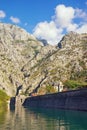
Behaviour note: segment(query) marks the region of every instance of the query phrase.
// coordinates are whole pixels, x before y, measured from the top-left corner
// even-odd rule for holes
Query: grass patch
[[[9,97],[4,91],[0,90],[0,108],[2,108],[6,106],[7,104],[7,100],[9,100]]]
[[[64,82],[64,86],[65,86],[71,89],[75,89],[80,88],[87,87],[87,83],[85,82],[72,80],[68,80]]]
[[[56,91],[53,86],[49,85],[47,85],[46,88],[46,94],[53,93],[57,92]]]
[[[10,97],[4,92],[1,90],[0,91],[0,124],[2,124],[4,122],[6,113],[7,111],[7,99],[8,101]]]

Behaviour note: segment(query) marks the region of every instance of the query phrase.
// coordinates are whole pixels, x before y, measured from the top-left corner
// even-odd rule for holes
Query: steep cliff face
[[[24,30],[14,25],[0,23],[0,89],[2,89],[6,91],[9,95],[13,95],[17,94],[19,89],[21,89],[21,94],[28,94],[34,92],[41,94],[47,93],[50,88],[52,92],[55,92],[55,86],[57,86],[59,82],[60,81],[64,83],[65,81],[70,79],[73,80],[77,80],[86,82],[87,74],[87,34],[80,34],[74,33],[72,32],[64,36],[60,42],[59,41],[58,46],[54,47],[49,45],[44,46],[42,42],[39,41],[34,37],[28,33]]]
[[[50,53],[44,57],[40,60],[39,60],[37,64],[35,64],[32,68],[31,66],[30,73],[31,73],[29,79],[27,79],[28,84],[30,87],[28,92],[34,92],[36,91],[40,93],[46,93],[47,88],[49,87],[58,86],[60,80],[61,81],[64,83],[68,80],[72,80],[82,82],[87,82],[87,34],[81,34],[81,35],[76,33],[70,32],[69,34],[65,35],[58,45],[58,46],[61,45],[61,49],[60,47],[56,50]],[[84,84],[87,85],[87,83]],[[38,85],[39,83],[39,87]]]
[[[33,58],[35,54],[35,47],[37,50],[38,51],[43,47],[41,43],[37,41],[34,37],[29,34],[24,30],[20,28],[13,25],[0,23],[0,88],[5,90],[8,94],[14,94],[16,91],[17,87],[23,84],[23,77],[24,79],[22,72],[21,73],[21,68],[22,68],[24,64],[28,62],[28,60]]]
[[[28,75],[30,75],[28,71],[24,71],[24,66],[27,66],[28,62],[29,64],[28,69],[29,69],[37,63],[37,60],[38,59],[39,60],[45,55],[46,55],[51,48],[52,47],[49,47],[45,49],[43,49],[43,43],[42,43],[39,41],[33,36],[28,33],[23,29],[14,25],[8,24],[6,24],[0,23],[0,89],[1,89],[5,90],[8,94],[13,95],[16,93],[18,87],[22,85],[26,87],[24,87],[25,89],[28,84],[25,83],[25,78],[30,76]],[[40,54],[42,55],[38,56],[36,60],[35,58],[40,52],[42,53]],[[43,50],[45,51],[42,52],[42,50]]]

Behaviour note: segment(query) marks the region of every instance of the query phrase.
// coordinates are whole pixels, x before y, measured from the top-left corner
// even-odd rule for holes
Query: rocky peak
[[[9,24],[0,23],[0,37],[1,37],[5,38],[3,39],[8,38],[5,40],[10,39],[11,41],[16,40],[20,40],[18,41],[22,40],[26,40],[31,39],[36,40],[35,37],[28,33],[23,29],[15,25]]]
[[[66,34],[58,44],[58,47],[61,48],[71,48],[73,46],[77,45],[81,43],[82,38],[85,39],[82,37],[85,37],[81,35],[83,34],[79,34],[75,32],[73,32],[71,31],[70,33]],[[87,37],[87,34],[85,34],[86,35]]]
[[[45,39],[37,39],[42,42],[44,46],[47,46],[48,44],[47,40]]]

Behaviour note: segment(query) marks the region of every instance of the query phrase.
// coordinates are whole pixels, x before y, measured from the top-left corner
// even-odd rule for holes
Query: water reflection
[[[48,123],[51,128],[50,129],[53,128],[52,130],[87,130],[87,112],[83,112],[79,111],[78,112],[76,111],[57,110],[47,109],[43,110],[45,109],[35,109],[29,108],[28,107],[29,111],[33,112],[34,116],[37,115],[38,115],[38,117],[40,120],[41,122],[41,119],[45,119],[45,124],[46,122],[48,126]]]
[[[7,110],[6,106],[4,107],[5,106],[1,107],[0,108],[0,125],[4,123],[5,117]]]
[[[14,109],[10,110],[9,110],[4,114],[3,115],[3,116],[0,116],[0,119],[4,116],[4,118],[3,122],[0,122],[0,130],[87,130],[87,112],[78,112],[70,111],[58,110],[46,109],[42,109],[24,108],[19,105],[15,107],[15,111]]]

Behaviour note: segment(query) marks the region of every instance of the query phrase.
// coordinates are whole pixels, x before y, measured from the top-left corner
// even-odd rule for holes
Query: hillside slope
[[[65,35],[58,45],[58,46],[61,45],[61,48],[57,48],[57,50],[52,53],[47,55],[47,57],[46,57],[41,60],[31,68],[30,73],[31,73],[29,78],[27,82],[31,86],[29,90],[29,92],[33,90],[32,89],[33,87],[34,91],[37,91],[41,93],[46,92],[46,86],[54,87],[52,86],[58,86],[59,81],[62,81],[63,84],[66,84],[66,81],[70,80],[73,81],[77,81],[81,83],[81,85],[87,86],[85,85],[87,85],[86,81],[87,83],[87,34],[81,34],[81,35],[76,33],[70,32],[69,34]],[[80,86],[78,83],[78,87]],[[39,84],[39,86],[37,85]],[[37,90],[36,88],[37,86]],[[26,70],[26,67],[25,68]],[[38,81],[38,84],[37,83]]]
[[[6,94],[12,95],[12,96],[18,93],[17,92],[21,87],[21,94],[28,94],[35,92],[39,94],[44,94],[50,92],[55,92],[55,86],[57,86],[60,81],[64,84],[67,82],[65,81],[72,80],[87,83],[87,34],[79,34],[72,32],[71,32],[63,37],[62,40],[57,44],[59,45],[55,47],[48,45],[44,46],[42,42],[39,41],[34,37],[28,33],[24,30],[14,25],[0,23],[0,89],[2,89],[8,93]]]
[[[28,68],[30,68],[38,61],[35,58],[37,54],[39,55],[40,51],[42,55],[38,56],[38,60],[39,60],[44,56],[50,51],[55,50],[55,46],[53,49],[50,45],[48,48],[44,47],[43,43],[42,43],[39,41],[33,36],[28,33],[23,29],[17,26],[9,24],[0,23],[0,89],[1,89],[5,90],[8,94],[13,95],[15,95],[16,92],[18,87],[22,85],[26,88],[27,84],[25,82],[25,77],[28,77],[29,73],[28,75],[29,72],[23,73],[22,71],[25,65],[26,66],[28,62],[29,64]],[[43,49],[43,53],[42,51]],[[36,60],[33,60],[34,59]]]

